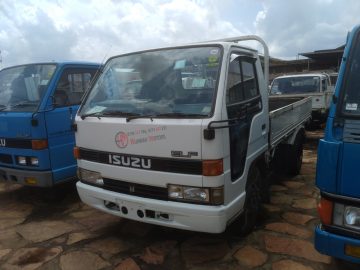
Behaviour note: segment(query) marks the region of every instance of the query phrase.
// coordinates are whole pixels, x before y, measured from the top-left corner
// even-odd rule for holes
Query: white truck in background
[[[272,83],[270,89],[270,95],[281,95],[289,97],[312,97],[312,121],[316,121],[321,123],[325,121],[327,117],[332,97],[334,93],[334,85],[332,85],[329,74],[324,73],[311,73],[307,74],[286,75],[275,78]]]
[[[77,187],[81,200],[91,206],[110,214],[143,222],[187,230],[215,233],[223,232],[230,223],[237,219],[239,231],[246,234],[254,227],[269,185],[266,181],[266,170],[277,161],[293,174],[299,173],[302,161],[302,148],[305,134],[304,125],[311,115],[311,98],[297,98],[269,97],[267,88],[269,60],[268,49],[264,41],[256,36],[246,36],[183,46],[143,51],[112,57],[107,62],[101,74],[85,98],[76,118],[76,145],[74,153],[78,161],[78,180]],[[237,44],[245,40],[257,40],[264,46],[264,75],[257,51]],[[137,87],[129,92],[127,87],[137,80]]]

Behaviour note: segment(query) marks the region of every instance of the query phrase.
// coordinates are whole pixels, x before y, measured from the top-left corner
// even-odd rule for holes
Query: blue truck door
[[[74,132],[72,128],[73,120],[75,116],[81,100],[81,98],[89,85],[96,72],[96,65],[91,68],[85,67],[70,67],[64,68],[59,80],[57,82],[51,98],[54,103],[54,110],[45,113],[45,118],[47,129],[50,160],[54,184],[74,178],[76,174],[76,161],[73,156],[73,148],[75,144],[75,139]]]

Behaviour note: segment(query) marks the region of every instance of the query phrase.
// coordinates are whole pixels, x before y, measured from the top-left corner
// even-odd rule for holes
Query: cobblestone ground
[[[189,232],[149,225],[115,217],[97,211],[81,203],[73,187],[68,187],[65,199],[60,202],[45,202],[40,190],[25,188],[0,182],[0,269],[38,269],[65,270],[76,269],[82,270],[109,269],[126,270],[149,269],[250,269],[281,270],[290,269],[299,270],[346,269],[327,256],[319,254],[313,247],[313,230],[318,221],[316,210],[318,192],[314,186],[317,141],[322,135],[321,131],[308,132],[308,138],[304,153],[304,162],[301,175],[292,178],[276,176],[271,187],[272,198],[270,203],[266,205],[262,221],[253,233],[244,238],[236,234],[236,226],[230,227],[228,231],[219,235],[213,235]]]

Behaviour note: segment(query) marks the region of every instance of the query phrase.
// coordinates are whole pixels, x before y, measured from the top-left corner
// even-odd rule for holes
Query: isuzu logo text
[[[109,154],[109,163],[114,165],[126,167],[138,168],[147,169],[151,169],[151,159],[147,158],[134,157],[126,156],[121,155]]]
[[[4,139],[0,139],[0,145],[1,147],[5,147],[6,145],[6,140]]]

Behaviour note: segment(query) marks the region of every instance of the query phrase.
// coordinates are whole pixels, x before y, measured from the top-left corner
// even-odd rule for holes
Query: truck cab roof
[[[222,47],[224,50],[228,50],[232,47],[235,47],[246,52],[253,54],[258,54],[258,51],[252,48],[246,46],[240,45],[237,42],[231,41],[213,40],[215,41],[208,41],[193,43],[178,44],[178,45],[160,47],[147,49],[143,50],[133,51],[127,53],[115,55],[109,58],[108,60],[121,56],[140,53],[155,51],[171,49],[178,49],[191,47],[212,46]]]
[[[330,76],[328,74],[320,73],[302,73],[304,74],[299,74],[285,75],[279,76],[274,79],[283,78],[300,77],[307,77],[311,76],[316,77],[314,76],[322,77],[326,77]]]

